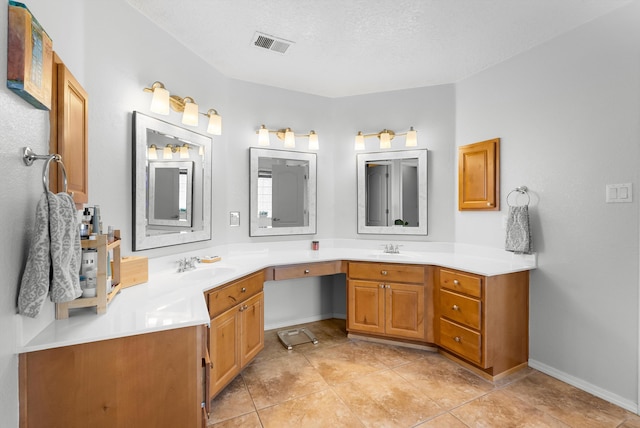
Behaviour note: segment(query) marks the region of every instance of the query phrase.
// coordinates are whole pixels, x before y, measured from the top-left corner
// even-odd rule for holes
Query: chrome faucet
[[[389,244],[385,245],[384,250],[385,253],[394,254],[399,254],[399,245],[395,245],[391,243],[392,244]]]
[[[200,259],[197,257],[192,257],[188,258],[178,259],[178,272],[181,273],[186,271],[195,269],[196,267],[196,263],[200,263]]]

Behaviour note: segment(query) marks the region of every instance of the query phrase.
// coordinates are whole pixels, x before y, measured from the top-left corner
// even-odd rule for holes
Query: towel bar
[[[68,183],[66,169],[62,161],[62,157],[58,154],[39,155],[34,152],[30,147],[25,147],[23,150],[23,160],[26,166],[31,166],[35,160],[46,160],[43,170],[43,184],[45,192],[49,191],[49,185],[48,181],[49,169],[51,161],[55,160],[61,168],[63,174],[64,190],[65,194],[68,189]]]

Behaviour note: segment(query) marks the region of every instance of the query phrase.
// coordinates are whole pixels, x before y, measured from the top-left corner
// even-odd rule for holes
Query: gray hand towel
[[[79,283],[79,274],[81,258],[81,251],[79,231],[77,223],[75,206],[72,197],[65,193],[55,194],[47,192],[41,198],[37,206],[34,232],[28,255],[24,274],[22,278],[18,301],[18,309],[20,314],[34,318],[38,315],[43,306],[48,292],[52,301],[58,303],[71,301],[81,296],[82,292]]]
[[[531,231],[529,219],[528,206],[524,205],[525,206],[510,206],[506,229],[505,250],[523,254],[530,254],[532,251],[532,246]]]

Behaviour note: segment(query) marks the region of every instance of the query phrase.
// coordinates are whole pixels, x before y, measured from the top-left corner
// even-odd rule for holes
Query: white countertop
[[[106,314],[96,315],[94,307],[74,310],[68,319],[53,321],[26,345],[17,350],[21,353],[91,342],[209,323],[209,316],[203,292],[267,267],[282,265],[338,260],[349,260],[421,264],[452,268],[486,276],[490,276],[536,269],[536,255],[520,255],[493,248],[449,243],[401,242],[399,254],[387,254],[382,251],[383,244],[392,241],[352,240],[320,240],[320,251],[311,251],[310,241],[296,241],[237,244],[149,259],[149,282],[124,289],[110,303]],[[222,256],[222,261],[209,264],[202,263],[194,270],[182,273],[177,272],[177,260],[185,257]]]

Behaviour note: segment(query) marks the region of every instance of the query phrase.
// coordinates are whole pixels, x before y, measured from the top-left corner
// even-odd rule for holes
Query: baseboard
[[[639,409],[638,404],[609,391],[594,385],[581,379],[561,371],[535,360],[529,359],[529,365],[530,367],[555,378],[600,398],[636,414],[638,414]]]
[[[264,329],[265,331],[279,329],[284,327],[288,327],[303,324],[309,323],[322,320],[335,318],[338,319],[346,319],[346,314],[328,313],[330,314],[321,314],[303,318],[293,319],[286,320],[277,322],[272,322],[268,324],[265,323]]]

